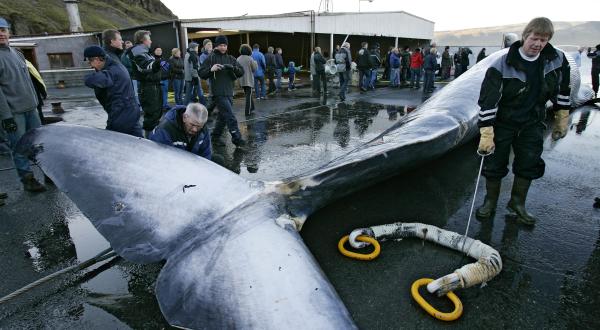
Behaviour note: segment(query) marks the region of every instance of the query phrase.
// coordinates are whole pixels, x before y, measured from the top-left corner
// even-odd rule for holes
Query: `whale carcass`
[[[21,147],[30,150],[45,173],[72,199],[119,255],[133,262],[146,263],[167,260],[156,283],[158,303],[167,321],[174,326],[189,328],[312,328],[317,329],[356,328],[349,313],[297,232],[308,215],[333,200],[439,156],[476,136],[479,88],[487,66],[501,51],[488,57],[436,94],[419,108],[376,138],[313,171],[277,182],[249,181],[200,157],[146,140],[112,132],[79,126],[53,125],[31,131],[21,140]],[[578,77],[573,77],[573,105],[586,101],[575,86]]]

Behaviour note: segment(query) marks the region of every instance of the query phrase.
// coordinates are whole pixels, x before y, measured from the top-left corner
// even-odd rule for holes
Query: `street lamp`
[[[371,2],[370,3],[374,1],[375,0],[358,0],[359,2],[359,8],[358,12],[360,13],[360,2],[365,1]]]

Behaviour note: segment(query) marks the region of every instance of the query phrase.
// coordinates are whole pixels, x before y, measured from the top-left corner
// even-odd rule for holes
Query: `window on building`
[[[60,69],[74,67],[73,57],[72,53],[50,53],[46,54],[48,55],[50,66],[51,69]]]

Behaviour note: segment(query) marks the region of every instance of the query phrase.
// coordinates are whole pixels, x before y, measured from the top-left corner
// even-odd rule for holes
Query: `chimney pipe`
[[[81,22],[78,7],[79,0],[64,0],[65,5],[67,10],[70,25],[69,29],[71,33],[83,32],[83,28]]]

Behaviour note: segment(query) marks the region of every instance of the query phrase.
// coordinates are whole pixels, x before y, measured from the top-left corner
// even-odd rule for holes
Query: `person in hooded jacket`
[[[155,128],[150,136],[150,140],[190,152],[211,161],[212,157],[211,143],[209,130],[206,124],[208,117],[208,112],[203,104],[197,103],[191,103],[186,106],[178,105],[169,110],[163,117],[159,125]]]
[[[232,141],[237,147],[241,147],[245,146],[246,142],[242,137],[238,125],[237,120],[232,110],[234,90],[233,89],[235,80],[244,75],[244,70],[233,56],[227,54],[228,42],[227,36],[222,35],[218,35],[215,40],[216,47],[202,65],[199,72],[201,79],[210,79],[211,94],[217,108],[219,109],[217,118],[212,135],[213,140],[219,139],[226,125],[232,137]]]
[[[139,137],[143,137],[141,128],[139,124],[140,111],[136,101],[132,84],[127,71],[121,63],[116,61],[98,46],[89,46],[84,51],[84,56],[95,71],[86,75],[84,81],[86,86],[94,89],[99,101],[108,115],[106,129]]]

